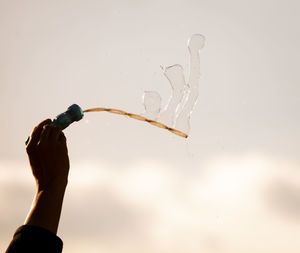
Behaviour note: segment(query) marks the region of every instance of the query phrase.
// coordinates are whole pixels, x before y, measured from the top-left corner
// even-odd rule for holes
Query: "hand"
[[[55,188],[65,188],[68,182],[69,162],[68,152],[66,142],[66,138],[61,130],[57,127],[50,125],[52,120],[47,119],[34,128],[29,142],[26,148],[30,163],[33,174],[36,180],[38,191],[42,191]]]

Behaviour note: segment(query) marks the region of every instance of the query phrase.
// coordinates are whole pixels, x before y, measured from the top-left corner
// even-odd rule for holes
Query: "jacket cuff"
[[[13,248],[12,252],[15,252],[14,249],[22,249],[22,252],[52,252],[59,253],[62,251],[63,243],[61,239],[57,236],[48,230],[41,227],[28,225],[23,225],[17,229],[14,235],[12,242],[10,246]],[[30,251],[23,251],[28,250]]]

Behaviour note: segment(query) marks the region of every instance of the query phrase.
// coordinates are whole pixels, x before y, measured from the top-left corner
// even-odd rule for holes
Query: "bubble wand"
[[[176,129],[169,127],[164,124],[154,120],[148,119],[146,117],[136,114],[126,112],[122,110],[110,108],[98,107],[96,108],[91,108],[83,111],[84,113],[89,112],[99,112],[103,111],[111,113],[116,114],[127,116],[133,119],[139,120],[142,121],[147,122],[150,124],[160,128],[165,129],[176,135],[186,138],[188,137],[188,135]]]
[[[69,107],[68,108],[66,112],[60,114],[52,121],[51,125],[56,126],[63,130],[69,126],[71,124],[76,121],[80,121],[83,117],[84,113],[91,112],[98,112],[105,111],[110,113],[122,115],[127,116],[134,119],[150,123],[150,124],[167,130],[179,136],[186,138],[188,137],[188,135],[180,131],[173,128],[171,128],[159,122],[152,120],[146,118],[140,115],[125,112],[125,111],[117,109],[99,107],[95,108],[91,108],[83,111],[80,106],[76,105],[78,104],[74,104]],[[27,145],[30,139],[30,137],[29,136],[25,143]]]

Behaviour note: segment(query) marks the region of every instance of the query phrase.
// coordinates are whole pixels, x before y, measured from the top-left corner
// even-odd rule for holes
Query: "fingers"
[[[59,136],[59,137],[58,141],[64,143],[66,143],[66,138],[63,132],[61,132]]]
[[[50,141],[54,141],[62,143],[66,143],[66,138],[64,134],[61,129],[60,129],[56,126],[52,126],[51,123],[52,122],[50,119],[46,119],[40,123],[35,127],[33,131],[29,142],[27,146],[30,150],[40,142]]]
[[[57,141],[62,142],[66,141],[66,139],[61,129],[56,126],[48,125],[44,125],[43,128],[42,132],[40,136],[40,142],[42,142],[42,143],[46,141],[57,142]]]
[[[51,122],[51,120],[49,119],[47,119],[43,121],[36,126],[33,131],[29,142],[28,145],[29,146],[36,145],[40,139],[41,134],[43,130],[43,128],[45,125],[49,125]]]
[[[56,126],[51,126],[50,132],[49,135],[50,138],[56,141],[59,140],[61,134],[63,134],[61,129]]]
[[[49,137],[50,136],[51,126],[49,125],[44,125],[42,131],[40,135],[40,142],[42,143],[46,141]]]

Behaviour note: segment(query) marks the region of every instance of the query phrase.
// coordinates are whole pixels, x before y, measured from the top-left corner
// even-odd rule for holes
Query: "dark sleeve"
[[[6,252],[7,253],[24,253],[28,252],[33,253],[61,253],[62,249],[63,243],[61,239],[51,232],[43,228],[35,226],[24,225],[19,227],[15,233],[13,238]]]

